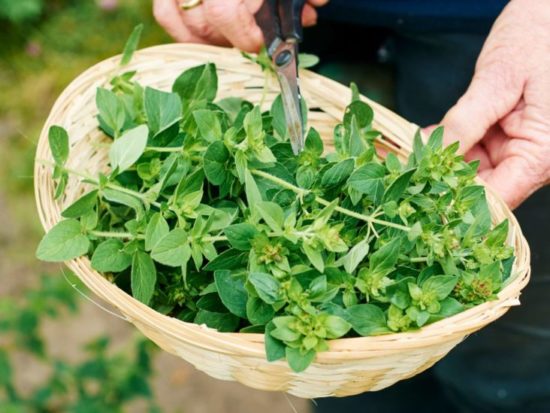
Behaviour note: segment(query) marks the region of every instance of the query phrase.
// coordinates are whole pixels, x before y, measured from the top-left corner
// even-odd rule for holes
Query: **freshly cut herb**
[[[293,370],[304,371],[319,353],[328,349],[327,341],[343,337],[365,336],[413,330],[495,298],[512,271],[513,249],[507,244],[508,224],[507,220],[493,227],[484,189],[474,181],[478,163],[467,163],[456,153],[458,145],[442,146],[442,129],[436,129],[425,145],[419,134],[415,137],[412,154],[406,159],[378,153],[372,141],[380,134],[372,128],[373,110],[362,101],[356,86],[352,87],[352,100],[334,131],[334,153],[323,155],[324,143],[316,129],[308,128],[304,151],[295,158],[290,145],[280,98],[275,99],[269,112],[236,96],[217,100],[218,79],[215,66],[211,63],[187,69],[175,80],[170,93],[136,83],[133,72],[120,74],[111,81],[112,89],[97,89],[98,127],[111,137],[108,172],[84,179],[89,191],[63,210],[64,219],[47,233],[36,250],[38,258],[48,261],[65,261],[87,254],[93,267],[146,305],[182,320],[202,324],[223,332],[264,333],[267,360],[286,359]],[[69,136],[61,126],[52,126],[49,132],[57,199],[62,196],[70,173],[79,179],[83,172],[68,168]],[[123,60],[126,64],[140,36],[137,28],[125,51]],[[270,61],[261,55],[255,59],[269,68]]]

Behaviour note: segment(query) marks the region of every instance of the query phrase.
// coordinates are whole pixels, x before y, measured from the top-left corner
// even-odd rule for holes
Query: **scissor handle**
[[[302,12],[306,2],[306,0],[278,0],[278,12],[281,29],[281,34],[283,39],[287,40],[291,38],[296,39],[298,42],[302,40]]]
[[[272,54],[273,50],[269,49],[276,47],[275,42],[276,39],[282,39],[278,11],[278,0],[264,0],[260,8],[255,15],[255,19],[263,34],[265,43],[269,53]]]

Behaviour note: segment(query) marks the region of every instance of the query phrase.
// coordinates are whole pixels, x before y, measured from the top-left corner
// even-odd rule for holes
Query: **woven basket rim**
[[[514,240],[522,245],[526,255],[524,268],[517,270],[515,262],[513,272],[508,283],[498,295],[498,300],[487,302],[452,316],[425,326],[418,330],[374,336],[346,338],[329,341],[329,351],[318,353],[314,364],[319,363],[333,362],[343,358],[361,358],[361,353],[365,351],[379,350],[384,353],[397,352],[403,349],[424,347],[430,343],[439,342],[461,335],[466,335],[482,322],[482,326],[499,317],[511,306],[520,304],[518,299],[521,289],[527,284],[530,275],[529,258],[529,247],[513,214],[505,206],[511,226],[515,229]],[[148,316],[163,333],[182,337],[177,334],[187,331],[202,335],[206,338],[204,346],[210,348],[214,342],[220,345],[215,351],[231,353],[244,352],[249,355],[265,355],[263,334],[243,333],[223,333],[205,326],[187,322],[162,314],[143,304],[107,280],[98,272],[91,269],[90,260],[84,256],[65,263],[78,277],[84,268],[94,275],[95,279],[84,278],[85,283],[93,281],[99,285],[105,294],[100,298],[120,309],[132,323],[147,324],[144,317],[134,316],[138,314]],[[52,123],[52,118],[69,94],[71,86],[81,79],[99,71],[109,72],[105,67],[112,68],[118,64],[120,54],[103,60],[84,71],[71,82],[56,100],[41,132],[37,150],[37,160],[41,149],[47,140],[47,132]],[[212,54],[241,53],[235,50],[206,45],[184,44],[167,44],[142,49],[136,52],[133,60],[124,70],[130,70],[140,58],[146,58],[149,53],[178,50],[193,52],[205,51]],[[35,198],[41,223],[46,230],[52,227],[42,203],[43,189],[39,184],[46,167],[35,159],[34,175],[35,179]],[[349,95],[349,89],[343,85],[307,70],[300,70],[301,82],[322,82]],[[372,100],[361,96],[375,110],[375,120],[382,115],[390,116],[403,124],[403,129],[416,130],[417,126],[405,120]],[[486,186],[488,198],[504,206],[504,202],[491,188]],[[49,203],[55,203],[52,198]]]

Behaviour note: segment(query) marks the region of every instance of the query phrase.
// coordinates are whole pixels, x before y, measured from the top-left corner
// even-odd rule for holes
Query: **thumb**
[[[491,73],[476,74],[466,92],[446,114],[441,123],[445,129],[444,141],[448,144],[458,140],[461,144],[460,152],[465,153],[485,136],[486,132],[503,117],[512,111],[521,97],[522,90],[516,83],[507,81],[500,72],[491,71]]]

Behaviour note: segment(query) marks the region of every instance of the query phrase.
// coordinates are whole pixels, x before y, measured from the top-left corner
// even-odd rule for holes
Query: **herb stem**
[[[410,231],[410,228],[406,226],[382,220],[338,206],[336,205],[335,210],[343,214],[366,222],[379,224],[384,226],[391,227],[405,231]],[[253,169],[249,171],[255,175],[262,177],[286,189],[288,189],[296,193],[297,195],[302,196],[306,195],[309,191],[298,187],[275,176],[260,170]],[[331,202],[318,196],[314,198],[316,202],[322,205],[327,206],[331,204]]]
[[[180,152],[184,149],[181,147],[154,147],[150,146],[152,147],[147,147],[146,146],[145,151],[162,152]]]
[[[97,237],[106,238],[114,238],[131,239],[133,238],[144,239],[144,235],[134,235],[130,233],[125,232],[105,231],[98,231],[92,230],[94,231],[89,231],[89,234]]]

